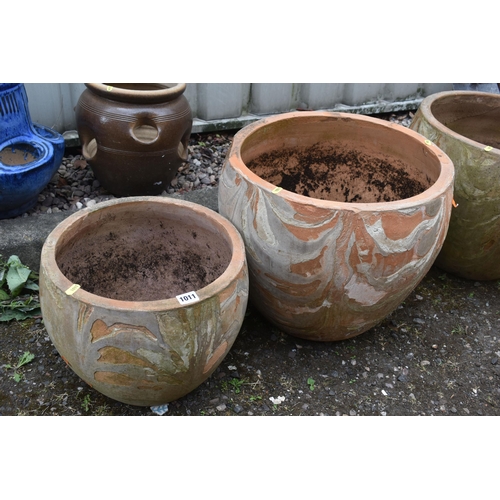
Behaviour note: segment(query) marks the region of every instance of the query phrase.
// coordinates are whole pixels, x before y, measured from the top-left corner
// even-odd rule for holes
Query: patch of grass
[[[83,399],[81,407],[87,412],[89,411],[91,404],[92,406],[91,399],[91,398],[89,394],[86,394]]]
[[[233,388],[234,392],[237,394],[241,392],[241,388],[245,381],[244,379],[240,379],[234,378],[230,380],[229,383]]]
[[[7,364],[2,366],[6,368],[14,371],[12,378],[17,382],[23,379],[23,374],[18,372],[21,367],[31,362],[35,358],[34,354],[33,354],[28,351],[19,356],[17,363],[15,365]]]
[[[457,325],[452,329],[451,333],[457,335],[465,335],[467,332],[467,327],[464,328],[462,325]]]
[[[246,379],[244,379],[232,378],[231,380],[227,381],[223,381],[221,384],[221,389],[225,392],[231,389],[233,390],[235,394],[239,394],[241,391],[242,386],[247,382]]]
[[[110,410],[109,406],[107,404],[103,404],[103,405],[98,406],[93,413],[96,416],[104,416],[109,414],[109,410]]]

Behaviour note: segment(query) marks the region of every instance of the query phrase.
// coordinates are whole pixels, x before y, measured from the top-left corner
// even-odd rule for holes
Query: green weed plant
[[[0,321],[23,320],[41,315],[40,305],[38,296],[39,288],[38,284],[39,274],[31,270],[21,262],[18,256],[14,255],[10,256],[6,262],[0,253]]]

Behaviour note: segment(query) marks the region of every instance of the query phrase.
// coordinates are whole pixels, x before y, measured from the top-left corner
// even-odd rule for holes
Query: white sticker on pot
[[[68,295],[73,295],[81,286],[77,284],[74,284],[72,285],[64,292]]]
[[[178,301],[181,305],[185,305],[190,304],[196,302],[200,300],[198,296],[195,291],[191,291],[180,295],[177,295],[176,297]]]

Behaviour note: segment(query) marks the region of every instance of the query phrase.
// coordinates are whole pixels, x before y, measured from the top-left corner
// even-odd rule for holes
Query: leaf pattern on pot
[[[155,366],[146,360],[140,358],[127,351],[118,348],[113,346],[106,346],[98,351],[99,353],[99,357],[97,360],[98,363],[105,363],[119,365],[134,365],[152,368],[153,370]]]
[[[152,341],[157,341],[156,337],[152,334],[150,330],[144,327],[120,323],[113,324],[108,327],[104,321],[97,319],[93,324],[90,330],[92,338],[92,342],[94,342],[124,333],[130,333],[136,335],[141,335]]]
[[[181,373],[186,370],[179,370],[169,359],[165,352],[157,352],[139,347],[133,352],[123,349],[120,347],[107,345],[98,350],[97,364],[110,365],[116,369],[112,370],[105,370],[98,368],[94,373],[94,379],[117,385],[136,385],[141,384],[144,388],[149,384],[168,384],[179,385],[183,383]],[[125,374],[122,370],[126,370],[126,374],[126,378],[123,377]],[[102,373],[106,373],[105,377]]]
[[[94,307],[90,305],[83,302],[80,305],[78,313],[77,323],[77,327],[79,332],[82,332],[83,327],[85,326],[94,310]]]
[[[216,339],[217,334],[220,330],[220,306],[219,297],[215,296],[189,306],[167,313],[156,314],[161,334],[170,351],[170,360],[177,371],[187,371],[194,364],[198,367],[197,370],[202,371],[207,361],[219,347],[223,339]]]
[[[183,370],[179,370],[174,363],[170,361],[164,346],[159,345],[158,339],[147,327],[120,323],[114,323],[109,326],[101,319],[97,319],[93,323],[90,330],[91,338],[91,345],[105,342],[109,344],[99,348],[96,353],[96,363],[110,365],[115,367],[115,371],[98,369],[94,373],[95,380],[109,384],[124,386],[133,386],[146,388],[155,384],[170,384],[179,385],[183,383],[182,378],[176,374]],[[127,370],[126,374],[119,370]]]
[[[314,200],[300,202],[298,197],[275,193],[265,187],[259,185],[238,170],[238,162],[230,156],[224,166],[219,186],[219,212],[232,222],[241,233],[245,242],[250,276],[251,295],[259,311],[288,333],[316,340],[338,340],[360,334],[373,326],[396,307],[414,288],[433,263],[444,239],[451,209],[451,188],[433,198],[426,199],[419,205],[398,208],[395,202],[393,210],[350,205],[344,204],[345,209],[337,204],[316,204]]]

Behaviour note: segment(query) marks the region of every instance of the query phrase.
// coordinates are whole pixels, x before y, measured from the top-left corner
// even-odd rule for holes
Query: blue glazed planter
[[[31,209],[37,202],[38,195],[49,182],[59,167],[64,153],[64,139],[60,134],[42,125],[32,123],[29,112],[27,95],[23,84],[0,83],[0,219],[18,216]]]

